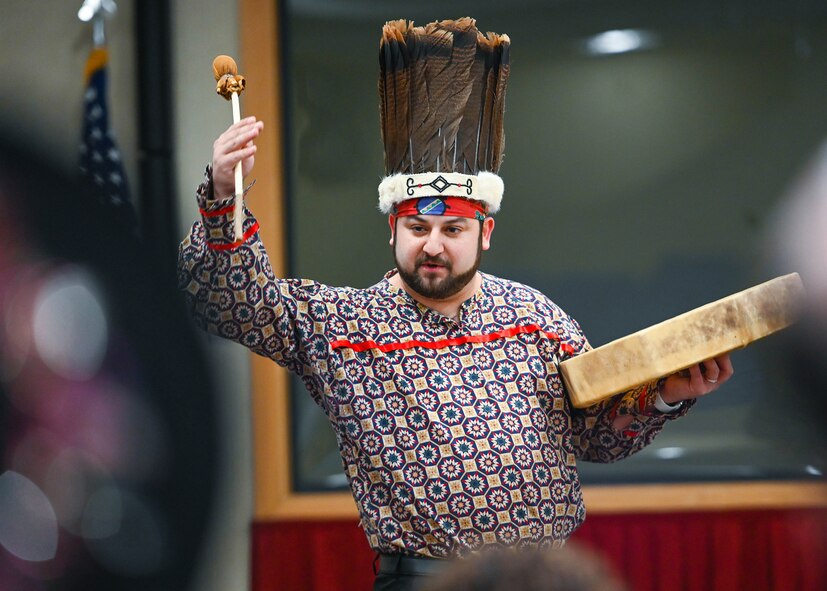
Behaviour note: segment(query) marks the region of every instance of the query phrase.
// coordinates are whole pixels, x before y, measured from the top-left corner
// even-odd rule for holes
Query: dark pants
[[[421,591],[429,582],[432,577],[440,572],[448,564],[445,560],[426,558],[419,558],[397,555],[379,555],[378,560],[378,569],[373,587],[374,591]]]

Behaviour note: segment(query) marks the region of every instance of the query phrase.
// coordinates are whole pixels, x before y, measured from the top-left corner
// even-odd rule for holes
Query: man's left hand
[[[668,376],[662,385],[661,397],[665,403],[672,405],[684,400],[695,399],[706,395],[714,391],[731,378],[734,372],[729,354],[724,354],[693,366],[686,370]]]

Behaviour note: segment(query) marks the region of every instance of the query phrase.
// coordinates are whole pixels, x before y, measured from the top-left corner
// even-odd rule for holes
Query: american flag
[[[82,139],[79,147],[81,171],[97,190],[99,199],[105,204],[109,205],[119,219],[123,221],[132,232],[137,232],[137,222],[120,153],[109,125],[106,95],[108,51],[104,47],[92,49],[87,62],[85,71],[86,85],[84,100],[84,113]]]

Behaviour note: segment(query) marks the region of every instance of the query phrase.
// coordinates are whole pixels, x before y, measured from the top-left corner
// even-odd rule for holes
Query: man
[[[590,348],[578,324],[542,294],[529,287],[477,271],[483,250],[489,250],[503,188],[497,172],[502,156],[502,113],[508,69],[508,37],[479,34],[471,18],[416,27],[402,20],[385,24],[381,53],[382,130],[388,176],[380,186],[380,209],[387,214],[395,266],[379,283],[367,289],[337,288],[306,280],[274,278],[252,214],[247,211],[244,236],[237,241],[232,233],[233,166],[241,161],[244,176],[250,173],[262,123],[250,117],[232,126],[216,140],[207,179],[197,192],[202,218],[181,245],[180,284],[203,327],[238,342],[298,373],[334,428],[347,475],[370,546],[382,556],[375,589],[416,588],[418,577],[440,568],[440,560],[492,545],[559,547],[585,518],[575,459],[611,462],[647,446],[667,420],[684,415],[695,399],[716,389],[733,375],[727,355],[581,410],[571,408],[558,369],[559,363]]]

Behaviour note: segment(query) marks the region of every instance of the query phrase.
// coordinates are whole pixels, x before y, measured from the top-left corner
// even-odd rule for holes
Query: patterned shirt
[[[308,280],[275,278],[254,219],[247,211],[244,239],[232,242],[232,201],[212,199],[208,168],[206,182],[197,190],[202,216],[180,247],[179,282],[198,322],[209,331],[238,342],[299,374],[311,396],[329,418],[369,544],[376,551],[438,557],[456,556],[489,544],[560,546],[586,518],[575,460],[613,462],[646,447],[668,420],[686,413],[662,414],[654,408],[657,384],[646,385],[584,410],[571,407],[558,371],[560,361],[588,350],[589,345],[577,323],[541,293],[529,287],[483,273],[480,291],[462,304],[457,321],[424,306],[389,282],[395,271],[370,288],[332,287]],[[632,416],[632,423],[621,433],[611,426],[619,414]]]

